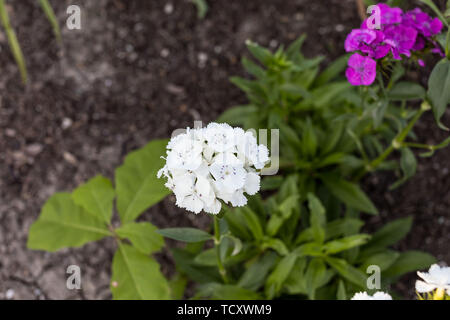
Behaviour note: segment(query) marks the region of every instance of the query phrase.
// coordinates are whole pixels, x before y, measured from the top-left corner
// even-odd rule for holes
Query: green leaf
[[[326,229],[325,233],[326,237],[326,240],[332,239],[346,234],[350,230],[359,230],[363,224],[362,220],[349,218],[340,219],[334,220],[326,225]],[[311,228],[307,228],[302,231],[298,236],[295,243],[298,244],[302,242],[309,242],[314,240],[312,230]]]
[[[426,269],[434,263],[436,263],[436,259],[431,255],[427,253],[419,251],[408,251],[401,253],[399,257],[383,274],[384,277],[397,277],[409,272],[414,272],[420,270]]]
[[[122,238],[128,238],[134,247],[143,253],[148,254],[159,251],[164,245],[164,241],[162,236],[157,233],[157,228],[150,223],[146,222],[142,222],[138,223],[130,223],[123,225],[119,228],[114,231]]]
[[[170,298],[170,292],[169,285],[167,281],[160,271],[160,265],[152,258],[142,253],[129,245],[120,244],[113,259],[112,270],[111,291],[115,300],[164,300]]]
[[[253,237],[257,240],[262,240],[264,235],[262,227],[258,217],[250,208],[246,206],[246,207],[239,208],[242,213],[247,226],[253,235]]]
[[[213,282],[218,282],[222,280],[218,272],[217,267],[208,267],[199,265],[194,262],[195,256],[197,254],[189,252],[185,249],[173,248],[171,252],[173,256],[177,270],[182,273],[187,275],[191,279],[196,282],[200,284],[208,283]]]
[[[347,300],[347,297],[345,285],[343,280],[339,280],[338,285],[337,294],[336,296],[338,300]]]
[[[324,248],[325,254],[333,254],[341,252],[356,247],[360,246],[366,243],[370,239],[370,235],[366,234],[357,234],[359,235],[354,235],[339,239],[328,242],[324,245]]]
[[[405,218],[401,218],[387,224],[375,233],[373,235],[371,239],[362,249],[361,253],[361,257],[367,257],[388,247],[396,243],[404,237],[410,231],[412,224],[412,217]]]
[[[177,273],[170,279],[169,284],[171,294],[171,298],[174,300],[182,300],[184,296],[185,290],[188,282],[186,276],[179,274],[181,273]]]
[[[303,155],[313,158],[315,155],[317,151],[317,146],[318,146],[316,133],[315,132],[313,124],[312,124],[310,119],[308,119],[302,130],[302,147]]]
[[[298,206],[299,202],[299,195],[292,195],[285,199],[278,207],[276,212],[271,212],[271,215],[266,227],[268,236],[273,236],[277,234],[280,228],[283,224],[286,221],[290,218],[294,209]]]
[[[234,126],[243,125],[248,117],[258,111],[258,107],[251,105],[245,105],[243,106],[238,106],[230,108],[223,112],[216,121],[216,122],[221,123],[227,123],[232,126]]]
[[[273,267],[277,261],[277,255],[273,252],[267,252],[260,258],[255,262],[250,265],[246,270],[241,277],[238,282],[238,286],[249,290],[257,291],[263,285],[267,275]]]
[[[164,229],[160,229],[155,231],[164,237],[176,240],[189,243],[194,242],[199,242],[213,239],[212,235],[202,230],[193,228],[168,228]]]
[[[450,103],[450,61],[446,59],[443,59],[435,66],[430,76],[428,83],[428,96],[431,102],[432,110],[435,118],[438,123],[440,123],[440,120],[444,113],[448,104]]]
[[[272,53],[267,49],[260,46],[256,43],[249,40],[247,40],[246,43],[248,49],[253,55],[256,58],[263,64],[266,65],[271,61],[272,57]]]
[[[164,186],[165,180],[156,178],[157,173],[164,165],[164,160],[160,157],[165,155],[168,139],[162,140],[154,140],[142,148],[129,154],[125,159],[124,164],[116,170],[116,178],[117,208],[123,224],[134,220],[144,211],[161,200],[170,193],[170,190]]]
[[[315,298],[315,294],[316,290],[320,285],[322,281],[326,274],[326,267],[322,259],[318,258],[313,258],[310,262],[307,269],[306,274],[306,285],[309,299],[314,300]]]
[[[417,167],[417,161],[415,156],[413,152],[408,148],[402,148],[401,151],[401,155],[400,166],[402,170],[403,174],[403,177],[396,182],[391,186],[390,185],[390,190],[392,190],[396,188],[402,184],[415,175]]]
[[[334,79],[338,76],[346,69],[349,56],[349,54],[345,54],[337,59],[328,66],[318,77],[315,82],[315,86],[321,86],[329,82]]]
[[[194,263],[197,264],[205,266],[217,266],[217,257],[215,248],[211,248],[201,252],[194,258]]]
[[[275,268],[271,273],[267,279],[265,286],[265,293],[268,299],[271,299],[278,295],[280,292],[284,283],[288,277],[292,269],[293,268],[298,257],[298,253],[292,253],[282,258]]]
[[[95,241],[107,236],[112,235],[102,221],[96,218],[74,203],[69,193],[55,193],[45,204],[42,209],[40,216],[30,227],[27,244],[28,248],[38,250],[55,251],[67,247],[79,247],[88,242]]]
[[[288,47],[286,51],[286,55],[289,60],[295,60],[296,57],[302,57],[300,52],[303,44],[306,39],[306,35],[304,34],[303,34]]]
[[[262,249],[265,250],[268,248],[270,248],[276,251],[279,255],[284,256],[288,254],[290,252],[284,243],[284,242],[279,239],[271,238],[264,238],[262,245]]]
[[[326,257],[325,259],[327,263],[339,273],[343,278],[356,285],[362,288],[366,288],[366,282],[367,278],[366,274],[350,265],[345,260],[336,258]]]
[[[336,176],[329,174],[323,174],[320,176],[323,182],[330,191],[335,196],[347,205],[352,208],[368,213],[373,214],[377,214],[378,212],[374,205],[364,192],[362,191],[358,185],[338,178]]]
[[[73,191],[72,196],[73,201],[79,206],[83,207],[88,212],[97,218],[102,220],[108,224],[110,223],[113,211],[113,201],[115,197],[115,192],[110,180],[100,175],[98,175],[79,187]]]
[[[364,260],[364,262],[361,266],[360,269],[364,272],[366,272],[367,268],[372,265],[376,265],[381,268],[379,270],[383,271],[387,269],[397,260],[400,255],[399,253],[391,250],[385,250],[385,251],[377,253],[371,256]]]
[[[416,83],[410,82],[399,82],[389,91],[388,96],[389,99],[394,101],[411,100],[422,100],[426,97],[426,92],[424,88],[420,85]]]
[[[326,214],[325,209],[319,199],[311,193],[308,193],[307,196],[310,213],[310,223],[313,236],[315,242],[319,243],[323,243],[325,239],[325,234]]]

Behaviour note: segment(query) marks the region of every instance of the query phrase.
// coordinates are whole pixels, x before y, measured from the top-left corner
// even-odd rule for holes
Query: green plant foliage
[[[160,157],[165,150],[165,140],[157,140],[134,152],[126,158],[124,165],[117,169],[116,183],[116,190],[110,180],[100,175],[95,177],[78,187],[71,193],[56,193],[45,204],[38,219],[31,226],[27,244],[30,249],[52,251],[70,247],[79,247],[89,242],[99,240],[105,237],[112,237],[117,241],[118,249],[113,259],[112,270],[111,290],[115,299],[168,299],[172,296],[180,296],[183,290],[182,281],[176,285],[171,294],[169,283],[160,271],[160,267],[157,261],[149,255],[161,250],[164,245],[163,237],[157,232],[157,228],[149,222],[133,222],[137,216],[162,199],[167,193],[164,188],[163,181],[157,178],[156,173],[161,164]],[[114,229],[111,223],[116,195],[118,195],[118,201],[124,209],[119,211],[123,224]],[[136,191],[137,195],[127,192],[126,188]]]
[[[148,300],[169,299],[170,295],[169,285],[166,279],[161,273],[159,264],[153,259],[142,253],[129,245],[121,244],[118,249],[113,259],[112,268],[112,274],[111,289],[114,299],[121,300]]]
[[[123,165],[116,169],[117,208],[122,222],[126,223],[134,220],[145,210],[159,201],[169,194],[170,190],[165,187],[161,180],[156,179],[157,171],[164,166],[164,160],[160,158],[165,154],[165,151],[168,140],[154,140],[144,147],[127,155]]]
[[[111,234],[103,221],[92,215],[79,206],[75,204],[69,193],[56,193],[47,201],[43,208],[39,218],[30,228],[28,240],[28,248],[33,249],[51,251],[55,251],[67,247],[78,247],[83,245],[88,242],[95,241]]]

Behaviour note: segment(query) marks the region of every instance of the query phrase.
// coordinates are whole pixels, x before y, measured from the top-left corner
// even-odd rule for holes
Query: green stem
[[[219,219],[217,216],[214,216],[214,231],[215,237],[214,242],[216,253],[217,263],[219,271],[220,274],[225,284],[229,283],[228,282],[228,278],[227,275],[226,270],[223,264],[220,253],[220,244],[221,240],[220,236]]]
[[[421,106],[421,108],[417,111],[413,117],[407,125],[393,140],[389,147],[380,155],[366,166],[363,171],[358,174],[356,180],[360,179],[368,172],[370,172],[376,169],[394,150],[401,148],[404,140],[408,135],[416,123],[423,114],[425,112],[431,108],[428,102],[424,101]]]
[[[434,146],[425,144],[409,142],[404,142],[403,141],[402,146],[407,147],[423,149],[426,149],[430,151],[434,150]]]

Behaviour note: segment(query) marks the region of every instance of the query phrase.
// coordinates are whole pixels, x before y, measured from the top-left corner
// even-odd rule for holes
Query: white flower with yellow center
[[[169,141],[167,148],[166,164],[158,173],[158,178],[164,176],[167,180],[165,186],[174,192],[177,205],[191,212],[198,213],[202,211],[213,214],[219,214],[223,202],[235,207],[247,205],[247,199],[244,193],[254,196],[260,189],[260,170],[269,162],[269,153],[266,146],[257,144],[257,140],[251,132],[246,132],[240,128],[233,128],[226,124],[211,123],[206,128],[194,129],[187,129],[186,133],[178,135]]]
[[[433,264],[430,268],[428,272],[417,272],[418,276],[424,280],[417,280],[415,285],[417,293],[427,293],[436,290],[434,297],[434,299],[438,300],[442,300],[445,296],[445,292],[450,295],[450,267],[441,267],[437,264]]]

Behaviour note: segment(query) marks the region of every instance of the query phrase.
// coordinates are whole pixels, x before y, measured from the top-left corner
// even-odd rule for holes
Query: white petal
[[[239,190],[232,194],[231,202],[232,206],[237,207],[241,207],[246,205],[247,203],[247,199],[243,194],[243,190]]]
[[[248,172],[246,176],[244,189],[247,194],[252,195],[256,194],[260,189],[260,176],[255,173],[251,172]]]
[[[198,197],[194,195],[189,195],[191,196],[188,196],[183,200],[182,205],[185,208],[189,211],[191,211],[197,214],[200,213],[203,208],[204,204],[203,203]]]
[[[216,214],[220,213],[221,207],[222,205],[220,201],[216,199],[216,200],[212,201],[214,202],[209,206],[204,208],[204,211],[211,214]]]
[[[420,293],[423,293],[432,291],[437,288],[436,287],[435,285],[429,284],[423,281],[419,280],[417,280],[415,284],[416,291]]]

